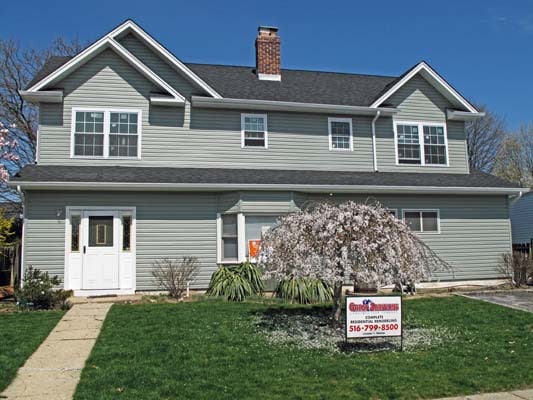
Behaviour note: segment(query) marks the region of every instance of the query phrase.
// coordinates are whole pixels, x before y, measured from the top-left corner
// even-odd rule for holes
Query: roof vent
[[[264,80],[279,81],[281,80],[280,57],[280,39],[278,35],[278,28],[265,26],[260,26],[258,29],[258,35],[255,42],[256,50],[256,72],[259,79]]]

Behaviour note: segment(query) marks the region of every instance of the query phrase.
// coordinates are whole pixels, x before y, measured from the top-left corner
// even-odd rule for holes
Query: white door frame
[[[119,254],[120,224],[121,224],[119,212],[115,210],[86,210],[81,212],[81,246],[82,250],[81,254],[82,264],[82,290],[118,290],[120,287],[120,265]],[[111,220],[112,238],[112,246],[90,246],[90,221],[91,217],[104,217]],[[104,245],[106,243],[104,231]]]
[[[63,285],[65,290],[73,290],[75,296],[103,295],[110,294],[133,294],[136,290],[136,206],[66,206],[65,211],[65,242],[64,265],[64,283]],[[120,219],[119,228],[117,233],[118,237],[119,255],[119,289],[102,289],[86,290],[82,289],[81,274],[81,261],[83,249],[83,244],[80,237],[80,247],[78,252],[71,252],[71,228],[70,224],[71,216],[78,214],[81,216],[84,211],[115,211]],[[123,234],[122,217],[126,215],[131,216],[130,251],[123,251],[122,246]],[[77,267],[79,270],[74,271]]]

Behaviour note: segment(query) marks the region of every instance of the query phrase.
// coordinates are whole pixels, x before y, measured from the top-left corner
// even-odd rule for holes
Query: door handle
[[[86,247],[84,244],[83,249],[83,253],[86,254]]]

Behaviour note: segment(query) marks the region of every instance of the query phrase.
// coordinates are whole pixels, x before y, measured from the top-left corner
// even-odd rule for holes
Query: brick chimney
[[[280,39],[277,33],[279,28],[274,27],[260,26],[258,29],[258,35],[255,42],[256,50],[256,71],[257,75],[260,80],[264,80],[281,81],[280,55]]]

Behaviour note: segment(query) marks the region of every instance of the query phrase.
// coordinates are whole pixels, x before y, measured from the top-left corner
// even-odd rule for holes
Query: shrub
[[[528,279],[533,276],[533,260],[527,253],[517,252],[505,253],[501,255],[499,266],[500,272],[510,279],[513,285],[518,286],[527,283]]]
[[[180,261],[167,258],[153,262],[152,274],[158,286],[169,293],[169,296],[176,299],[181,299],[187,288],[187,283],[193,280],[197,273],[198,272],[199,262],[197,257],[189,256],[183,256]]]
[[[15,290],[15,296],[18,306],[22,308],[36,310],[60,308],[65,309],[69,308],[68,298],[72,296],[72,290],[67,291],[60,289],[55,289],[61,284],[61,280],[56,276],[49,276],[48,272],[41,271],[30,266],[24,273],[23,284]]]
[[[256,295],[262,295],[264,288],[261,270],[255,265],[247,261],[237,266],[220,266],[218,270],[214,273],[211,279],[207,294],[211,296],[223,297],[230,301],[243,301],[245,298]]]
[[[281,280],[276,287],[275,292],[275,296],[289,301],[304,304],[308,304],[329,303],[333,301],[333,291],[332,287],[322,280],[309,278],[297,278],[293,277],[289,279]]]

